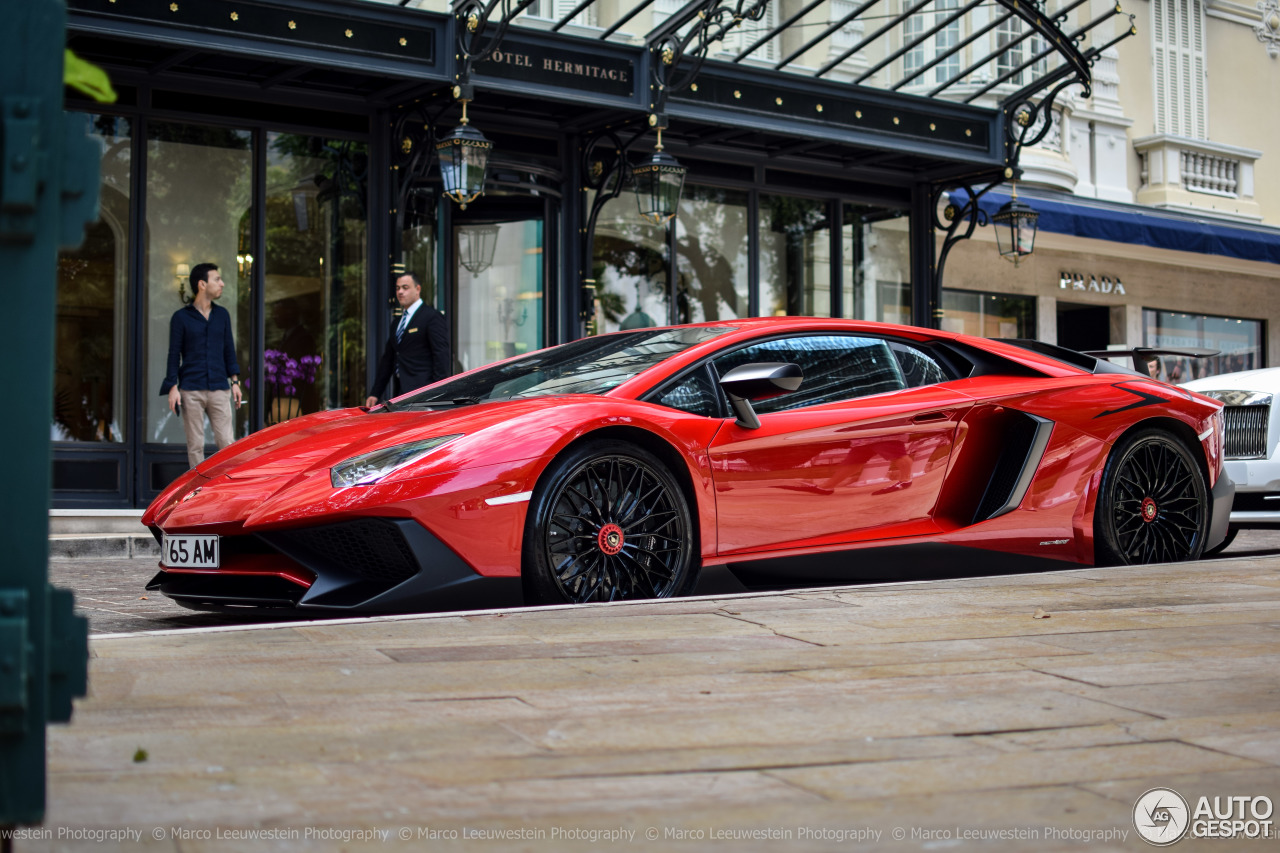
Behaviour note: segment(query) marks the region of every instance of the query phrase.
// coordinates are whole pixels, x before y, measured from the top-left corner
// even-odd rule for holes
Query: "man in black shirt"
[[[232,334],[231,319],[228,310],[212,303],[223,294],[224,285],[216,264],[200,263],[191,271],[189,280],[193,295],[193,301],[171,316],[167,372],[159,393],[168,397],[169,408],[183,417],[189,465],[194,469],[204,458],[204,418],[207,411],[219,450],[233,442],[232,403],[239,408],[242,398],[238,376],[239,370]]]
[[[403,310],[400,321],[394,326],[379,364],[375,380],[365,406],[373,407],[386,392],[392,379],[397,381],[387,396],[398,396],[450,376],[451,359],[445,315],[421,300],[421,282],[415,274],[407,273],[396,280],[396,298]]]

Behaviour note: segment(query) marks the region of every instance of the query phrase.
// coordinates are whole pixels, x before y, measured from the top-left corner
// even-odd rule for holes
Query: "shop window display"
[[[1167,347],[1202,347],[1219,350],[1221,355],[1200,359],[1160,357],[1154,374],[1157,378],[1176,384],[1194,379],[1266,366],[1263,349],[1263,322],[1256,320],[1191,314],[1153,309],[1143,309],[1144,345]]]
[[[943,289],[942,294],[943,315],[940,325],[942,330],[990,338],[1036,338],[1035,314],[1036,310],[1036,298],[1010,295]]]

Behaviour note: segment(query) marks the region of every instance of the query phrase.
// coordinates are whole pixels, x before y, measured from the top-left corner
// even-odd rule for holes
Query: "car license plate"
[[[162,538],[161,564],[174,568],[219,568],[219,537],[215,535],[171,535],[165,534]]]

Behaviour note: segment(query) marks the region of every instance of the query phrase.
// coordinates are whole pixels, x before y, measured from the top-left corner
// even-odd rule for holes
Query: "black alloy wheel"
[[[1098,565],[1143,564],[1192,560],[1202,556],[1209,518],[1208,488],[1201,467],[1183,442],[1164,430],[1152,429],[1135,433],[1117,443],[1107,462],[1095,516],[1095,547]]]
[[[685,497],[674,478],[656,457],[639,447],[610,440],[585,445],[554,463],[544,476],[531,502],[524,547],[524,586],[527,603],[575,603],[666,598],[689,593],[696,579],[692,522]]]

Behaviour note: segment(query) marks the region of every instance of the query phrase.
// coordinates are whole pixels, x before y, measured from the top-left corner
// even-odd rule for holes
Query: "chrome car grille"
[[[1270,405],[1257,405],[1235,406],[1228,405],[1224,409],[1225,433],[1225,443],[1224,456],[1229,459],[1266,458],[1267,451]]]

